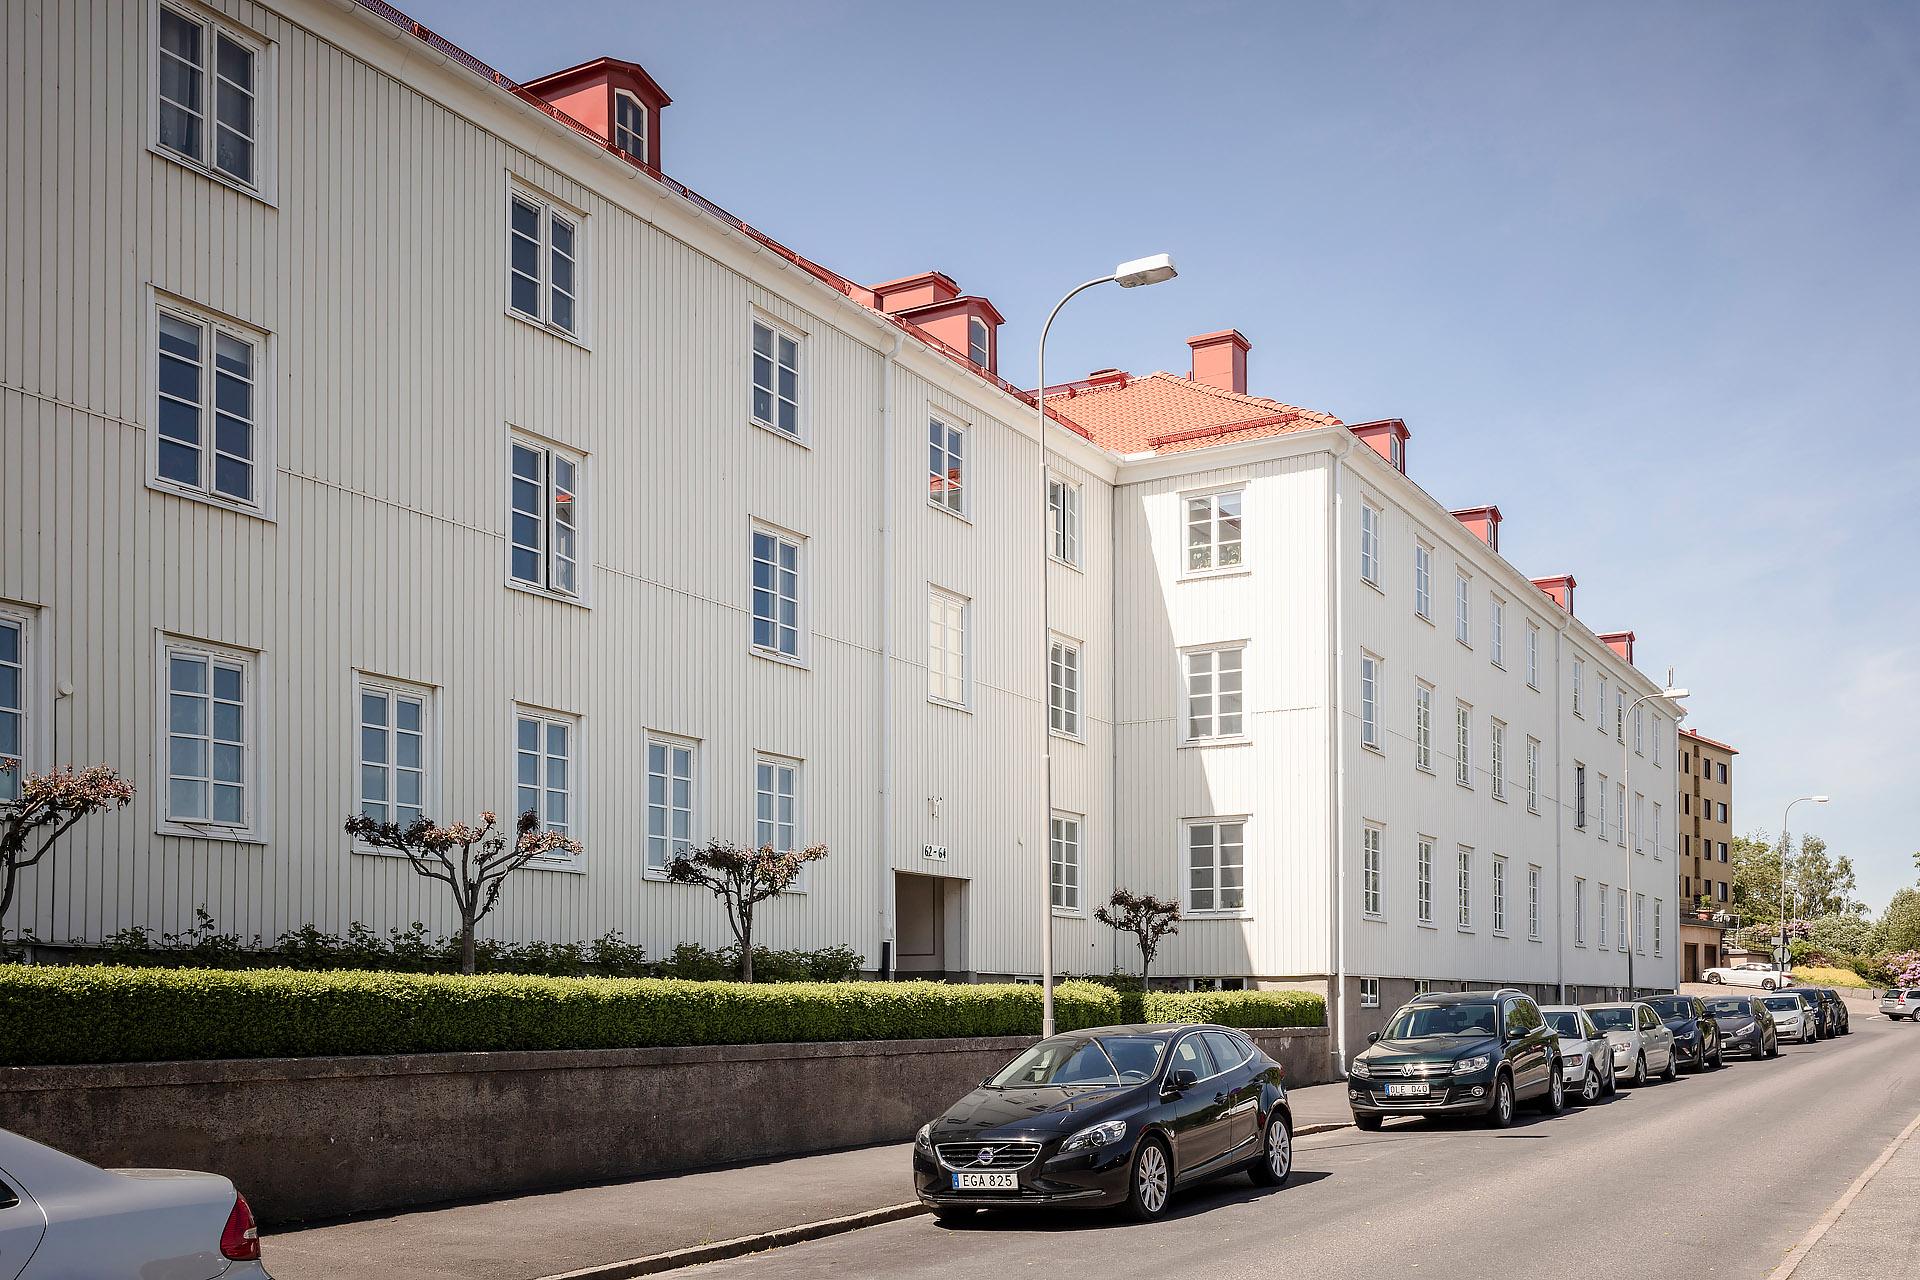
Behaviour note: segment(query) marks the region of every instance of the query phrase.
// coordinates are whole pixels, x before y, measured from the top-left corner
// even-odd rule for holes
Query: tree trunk
[[[475,931],[475,921],[470,917],[463,915],[461,940],[462,964],[462,973],[468,975],[474,974],[476,965]]]
[[[739,970],[739,980],[750,984],[754,981],[753,962],[752,921],[750,916],[743,916],[740,937],[741,952]]]
[[[1143,995],[1149,992],[1149,972],[1151,955],[1143,945],[1142,950],[1142,983],[1141,988]]]

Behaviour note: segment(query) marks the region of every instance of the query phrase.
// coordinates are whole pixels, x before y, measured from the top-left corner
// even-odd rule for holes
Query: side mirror
[[[1188,1068],[1177,1068],[1168,1073],[1165,1083],[1164,1092],[1172,1097],[1183,1094],[1195,1086],[1198,1081],[1197,1072]]]
[[[1366,1039],[1369,1044],[1373,1044],[1378,1043],[1382,1034],[1378,1031],[1368,1032]]]

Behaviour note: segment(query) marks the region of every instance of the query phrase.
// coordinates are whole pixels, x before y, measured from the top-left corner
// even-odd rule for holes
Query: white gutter
[[[1344,664],[1344,554],[1343,483],[1346,459],[1357,442],[1350,432],[1344,432],[1345,444],[1332,454],[1329,490],[1329,583],[1331,610],[1328,628],[1330,651],[1329,707],[1334,729],[1335,767],[1330,778],[1332,833],[1330,846],[1335,866],[1333,911],[1335,978],[1332,1044],[1337,1075],[1344,1080],[1347,1068],[1347,1032],[1346,877],[1346,729],[1342,699]]]
[[[894,807],[894,748],[893,744],[894,646],[895,504],[892,471],[894,463],[896,363],[906,335],[896,330],[890,350],[883,357],[880,458],[880,562],[879,607],[881,635],[881,655],[879,705],[880,725],[879,744],[880,758],[878,872],[880,878],[878,903],[880,948],[877,959],[880,976],[890,978],[896,968],[894,879],[892,862]]]

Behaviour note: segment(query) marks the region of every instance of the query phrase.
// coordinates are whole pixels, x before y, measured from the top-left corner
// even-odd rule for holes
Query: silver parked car
[[[1633,1001],[1586,1005],[1584,1010],[1594,1024],[1605,1036],[1611,1046],[1614,1072],[1627,1074],[1629,1084],[1644,1085],[1653,1072],[1669,1082],[1678,1076],[1678,1063],[1674,1048],[1674,1034],[1652,1007],[1642,1002]]]
[[[1819,1027],[1821,1015],[1812,1003],[1811,998],[1797,991],[1768,993],[1760,997],[1773,1016],[1778,1040],[1793,1040],[1803,1043],[1816,1043],[1820,1037]]]
[[[1543,1006],[1540,1013],[1559,1035],[1563,1071],[1566,1089],[1577,1094],[1583,1104],[1592,1104],[1604,1095],[1609,1096],[1617,1091],[1612,1046],[1585,1011],[1577,1006]]]
[[[1879,1010],[1892,1021],[1920,1017],[1920,989],[1894,987],[1885,991],[1879,1003]]]
[[[130,1277],[163,1280],[270,1280],[260,1261],[258,1233],[249,1206],[227,1178],[212,1174],[166,1169],[105,1170],[5,1130],[0,1130],[0,1278],[7,1280]]]

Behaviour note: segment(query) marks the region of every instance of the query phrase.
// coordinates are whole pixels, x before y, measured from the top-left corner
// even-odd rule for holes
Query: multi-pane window
[[[1504,667],[1504,602],[1495,596],[1491,599],[1490,612],[1490,629],[1489,633],[1490,659],[1493,665]]]
[[[646,106],[632,93],[616,89],[613,128],[613,145],[636,159],[647,161],[649,156],[647,143],[648,113]]]
[[[1378,695],[1379,661],[1371,655],[1363,654],[1361,658],[1360,702],[1361,740],[1363,746],[1379,750],[1382,745],[1378,713]]]
[[[1473,785],[1471,741],[1471,707],[1465,703],[1456,703],[1455,772],[1457,784],[1469,787]]]
[[[1081,734],[1081,652],[1078,646],[1062,639],[1055,639],[1050,643],[1049,664],[1049,712],[1050,726],[1054,732],[1076,737]]]
[[[1466,846],[1460,846],[1457,851],[1457,927],[1463,929],[1472,928],[1472,849]]]
[[[511,444],[511,491],[510,572],[513,580],[566,596],[580,595],[580,487],[582,463],[578,457],[553,446],[515,438]]]
[[[1245,820],[1236,819],[1193,823],[1188,826],[1188,867],[1187,908],[1190,912],[1237,911],[1245,907]]]
[[[1499,720],[1492,720],[1490,728],[1490,750],[1491,794],[1495,800],[1505,800],[1505,771],[1507,726]]]
[[[1471,644],[1471,581],[1465,574],[1456,574],[1456,639],[1463,644]]]
[[[695,744],[685,740],[649,735],[646,741],[647,794],[647,824],[645,870],[663,874],[674,859],[690,853],[693,839]]]
[[[930,699],[954,706],[966,705],[967,602],[965,598],[939,588],[929,590],[929,622],[928,691]]]
[[[1380,1002],[1379,979],[1375,978],[1359,978],[1360,1008],[1371,1008],[1378,1007]]]
[[[1243,683],[1244,650],[1238,647],[1190,651],[1186,655],[1187,738],[1191,740],[1238,737],[1244,730]]]
[[[1541,936],[1541,867],[1529,864],[1527,878],[1528,938],[1538,940]]]
[[[1234,490],[1187,498],[1186,503],[1187,545],[1187,572],[1203,572],[1236,568],[1242,565],[1242,516],[1243,492]]]
[[[376,821],[396,823],[403,831],[428,813],[428,699],[425,692],[363,680],[358,686],[358,768],[359,811]]]
[[[1585,680],[1585,666],[1583,658],[1575,657],[1571,663],[1571,707],[1574,715],[1584,717],[1583,691]]]
[[[1360,571],[1362,579],[1373,584],[1378,584],[1379,548],[1381,513],[1372,506],[1362,503],[1361,509],[1360,554]]]
[[[1538,813],[1539,792],[1538,787],[1541,742],[1529,736],[1526,743],[1525,773],[1526,793],[1526,802],[1529,812]]]
[[[248,659],[225,652],[169,643],[164,650],[167,685],[166,755],[168,779],[164,816],[170,822],[244,829],[251,821],[252,668]]]
[[[1616,740],[1624,745],[1625,741],[1625,689],[1618,689],[1615,694],[1614,702],[1615,716],[1615,732]]]
[[[1362,879],[1363,913],[1368,916],[1377,918],[1383,914],[1382,878],[1383,874],[1383,832],[1379,827],[1367,826],[1363,828],[1362,849],[1363,856]]]
[[[1652,719],[1652,756],[1654,767],[1661,767],[1663,763],[1663,743],[1665,723],[1664,719],[1656,714]]]
[[[1057,812],[1052,815],[1050,827],[1051,903],[1055,909],[1078,912],[1081,908],[1081,819],[1076,815]]]
[[[1643,793],[1634,793],[1632,820],[1632,847],[1636,853],[1644,853],[1645,824],[1646,820],[1645,799]]]
[[[800,637],[800,548],[797,541],[770,530],[755,528],[750,536],[752,644],[757,651],[785,658],[798,659]]]
[[[1652,948],[1654,956],[1661,957],[1663,946],[1663,900],[1656,898],[1653,903],[1652,928]]]
[[[1596,697],[1595,702],[1596,726],[1603,735],[1606,730],[1609,682],[1604,672],[1597,672],[1596,677]]]
[[[515,744],[516,813],[535,812],[543,829],[570,836],[577,822],[574,807],[575,722],[569,718],[523,709],[516,713]]]
[[[1414,744],[1416,767],[1430,772],[1432,768],[1432,687],[1417,682],[1415,694]]]
[[[971,363],[982,369],[990,368],[992,364],[990,327],[983,317],[976,315],[969,317],[968,336],[968,358]]]
[[[1646,950],[1646,940],[1644,920],[1645,914],[1645,894],[1635,893],[1633,897],[1633,919],[1632,950],[1644,954]]]
[[[801,433],[799,410],[799,341],[796,336],[757,319],[752,325],[752,370],[751,415],[753,422],[797,439]]]
[[[0,614],[0,805],[18,799],[26,764],[27,701],[27,633],[25,621],[17,616]]]
[[[1627,917],[1627,890],[1622,887],[1616,887],[1616,917],[1617,929],[1616,946],[1619,951],[1625,952],[1628,948]]]
[[[1626,800],[1624,783],[1615,783],[1615,825],[1617,841],[1621,847],[1625,847],[1627,842],[1626,821]]]
[[[955,514],[965,514],[966,493],[965,480],[965,431],[935,418],[929,418],[928,429],[929,458],[928,469],[928,497],[931,504]]]
[[[1422,543],[1415,543],[1414,600],[1416,616],[1431,619],[1432,592],[1432,549]]]
[[[778,853],[788,853],[799,847],[797,802],[799,766],[793,759],[760,754],[755,761],[755,848],[769,848]]]
[[[1602,883],[1598,886],[1599,910],[1598,946],[1602,949],[1609,947],[1609,885]],[[1620,925],[1624,933],[1624,919]]]
[[[1607,831],[1609,799],[1608,780],[1606,775],[1602,774],[1597,777],[1599,792],[1597,810],[1597,837],[1602,840],[1607,839]]]
[[[1636,706],[1633,712],[1633,745],[1636,753],[1644,754],[1644,707]]]
[[[1651,841],[1655,859],[1663,858],[1663,817],[1662,806],[1658,801],[1652,805],[1652,820]]]
[[[1576,762],[1574,768],[1575,794],[1575,807],[1574,824],[1577,829],[1584,829],[1587,825],[1587,783],[1585,766]]]
[[[1586,942],[1585,911],[1586,901],[1586,880],[1582,877],[1576,877],[1574,883],[1573,908],[1575,945],[1584,946]],[[1602,903],[1604,920],[1604,897]]]
[[[1505,902],[1506,898],[1506,872],[1507,860],[1503,856],[1495,855],[1492,860],[1492,929],[1495,934],[1502,934],[1506,932]]]
[[[1080,559],[1081,486],[1051,476],[1048,481],[1048,502],[1050,537],[1050,552],[1054,558],[1070,565],[1079,565]]]
[[[260,341],[228,325],[165,309],[157,312],[155,475],[169,485],[256,507],[261,506],[260,447]]]
[[[258,51],[217,24],[163,4],[158,12],[157,91],[158,141],[164,148],[248,186],[257,186],[258,93]]]
[[[1538,688],[1540,645],[1540,628],[1529,621],[1527,625],[1525,658],[1526,664],[1526,682],[1531,687]]]
[[[577,216],[554,207],[550,202],[516,190],[510,195],[509,222],[509,304],[512,312],[570,335],[576,334],[578,325],[580,234]]]
[[[1434,843],[1430,838],[1423,837],[1418,841],[1417,860],[1417,917],[1419,923],[1430,925],[1433,921],[1433,865]]]

